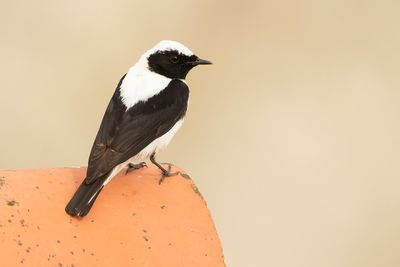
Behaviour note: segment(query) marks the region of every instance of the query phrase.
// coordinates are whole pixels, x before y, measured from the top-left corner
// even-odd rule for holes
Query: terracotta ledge
[[[125,175],[121,173],[110,182],[100,195],[90,213],[82,219],[72,218],[64,212],[64,208],[85,174],[86,168],[69,168],[11,171],[0,171],[0,244],[1,266],[84,266],[138,266],[161,267],[178,266],[186,267],[207,266],[224,267],[221,245],[205,202],[202,198],[192,180],[180,175],[166,178],[162,184],[158,184],[160,173],[155,167],[148,167]]]

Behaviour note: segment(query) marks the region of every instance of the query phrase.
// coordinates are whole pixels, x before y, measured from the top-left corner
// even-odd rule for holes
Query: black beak
[[[213,63],[210,61],[198,58],[195,59],[197,60],[189,62],[192,66],[203,65],[208,65]]]

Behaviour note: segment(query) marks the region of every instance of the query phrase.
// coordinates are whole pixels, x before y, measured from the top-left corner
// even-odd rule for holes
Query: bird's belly
[[[121,170],[129,163],[138,163],[148,159],[155,151],[156,153],[166,147],[172,139],[173,137],[182,125],[183,123],[183,119],[181,119],[165,134],[155,140],[147,146],[140,152],[139,153],[128,160],[114,167],[111,173],[104,183],[105,186],[120,170]]]
[[[165,148],[170,142],[178,130],[179,130],[183,123],[183,119],[181,119],[166,133],[160,137],[156,139],[151,143],[147,146],[139,153],[134,157],[133,157],[131,162],[136,162],[144,160],[151,156],[154,152],[156,153]]]

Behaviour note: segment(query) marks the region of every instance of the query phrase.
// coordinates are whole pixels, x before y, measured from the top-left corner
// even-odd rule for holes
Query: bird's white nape
[[[170,83],[171,79],[151,71],[147,67],[143,65],[143,62],[139,61],[139,62],[129,69],[129,70],[121,84],[120,91],[121,99],[123,103],[127,108],[127,110],[136,104],[141,101],[144,102],[151,97],[157,94],[163,90]]]

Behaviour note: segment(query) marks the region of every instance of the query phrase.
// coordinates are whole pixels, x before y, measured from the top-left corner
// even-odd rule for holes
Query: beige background
[[[181,165],[192,175],[208,202],[223,242],[227,265],[233,267],[274,266],[335,267],[400,266],[400,64],[399,1],[312,0],[290,1],[142,1],[4,1],[0,2],[0,79],[1,89],[0,118],[2,125],[0,132],[0,169],[84,165],[105,108],[119,79],[144,51],[162,39],[174,39],[184,43],[199,55],[213,61],[215,65],[196,69],[187,77],[191,90],[191,103],[186,122],[168,149],[158,158]]]

